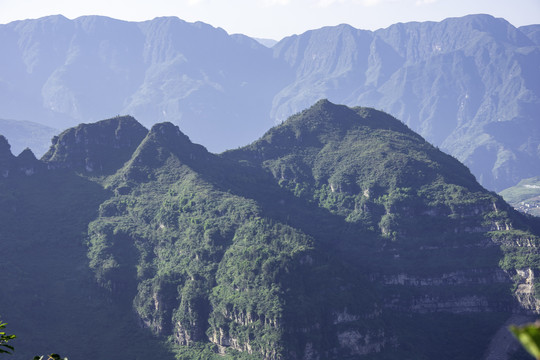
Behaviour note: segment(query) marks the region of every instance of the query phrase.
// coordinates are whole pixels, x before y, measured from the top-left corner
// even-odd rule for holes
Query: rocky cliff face
[[[537,237],[520,238],[524,235],[515,229],[522,226],[522,219],[498,198],[483,193],[471,174],[454,159],[441,153],[394,119],[384,117],[369,109],[350,109],[322,101],[269,132],[257,142],[243,149],[226,153],[225,156],[266,167],[279,185],[297,196],[328,210],[330,214],[343,218],[353,234],[355,224],[363,224],[390,241],[384,245],[372,243],[367,250],[357,243],[369,238],[366,228],[356,230],[358,235],[328,235],[341,259],[353,267],[368,273],[371,284],[382,297],[375,300],[370,311],[353,311],[350,306],[334,309],[336,316],[334,323],[347,324],[351,328],[338,332],[336,350],[353,357],[363,353],[391,352],[403,347],[406,334],[384,328],[371,327],[372,333],[364,333],[355,328],[361,322],[378,319],[412,317],[409,321],[421,327],[421,319],[435,319],[455,314],[457,322],[469,318],[491,317],[486,314],[534,312],[535,296],[532,292],[533,280],[520,280],[514,275],[523,273],[513,265],[500,267],[499,263],[510,262],[516,244],[523,253],[536,250]],[[329,356],[309,345],[312,358]],[[324,239],[324,230],[314,229],[309,233]],[[365,258],[358,253],[379,249]],[[501,247],[508,253],[502,259],[499,252]],[[352,256],[351,249],[357,246],[359,252]],[[400,156],[406,148],[406,159]]]
[[[133,313],[141,327],[163,341],[168,338],[180,358],[206,358],[291,359],[480,358],[497,350],[490,346],[493,337],[509,318],[538,313],[537,279],[538,223],[514,211],[500,197],[482,188],[468,169],[452,157],[440,151],[393,117],[370,108],[349,108],[323,100],[267,132],[262,138],[248,146],[216,156],[195,144],[172,123],[157,124],[148,132],[132,118],[116,118],[71,129],[60,135],[42,163],[49,167],[27,178],[37,180],[29,184],[63,193],[53,185],[59,182],[70,190],[64,198],[39,189],[35,193],[60,198],[50,212],[34,210],[36,196],[17,190],[24,182],[1,180],[0,189],[23,197],[16,210],[0,208],[13,220],[25,208],[33,211],[30,222],[46,216],[46,235],[53,238],[67,228],[71,237],[80,236],[80,227],[88,231],[79,253],[87,251],[89,269],[110,302]],[[82,221],[54,221],[54,214],[61,213],[60,207],[69,206],[70,219],[79,211],[86,211]],[[30,225],[13,226],[14,237],[32,239],[21,232]],[[70,205],[72,196],[80,204],[91,200],[92,209]],[[7,154],[8,146],[0,137],[0,154]],[[68,263],[81,271],[84,260]],[[28,151],[19,158],[33,161]],[[88,163],[103,165],[88,170]],[[19,159],[6,155],[8,163]],[[8,195],[0,201],[12,201]]]

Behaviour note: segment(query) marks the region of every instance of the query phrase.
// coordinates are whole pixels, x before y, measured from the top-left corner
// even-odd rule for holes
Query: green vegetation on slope
[[[538,224],[514,211],[498,196],[481,188],[465,166],[432,146],[393,117],[369,108],[346,108],[324,100],[267,132],[258,142],[217,156],[194,144],[171,123],[156,124],[148,133],[129,118],[118,118],[69,130],[59,137],[46,158],[49,169],[30,176],[12,175],[0,180],[0,198],[5,237],[24,240],[9,241],[14,263],[4,264],[25,285],[10,284],[16,300],[31,286],[38,286],[33,301],[62,320],[58,337],[83,336],[70,327],[87,321],[98,329],[104,326],[113,335],[100,351],[87,349],[88,343],[72,340],[91,355],[120,351],[113,343],[125,345],[142,336],[169,345],[178,359],[210,359],[221,355],[230,359],[292,359],[315,358],[337,359],[442,358],[463,359],[481,356],[492,336],[519,305],[512,294],[526,281],[523,270],[540,271],[537,243]],[[162,358],[171,358],[159,344],[145,341],[130,348],[135,358],[156,350]],[[460,335],[440,340],[441,329],[460,329]],[[42,274],[45,278],[36,277],[45,259],[53,261]],[[100,147],[100,139],[113,139],[117,145]],[[62,342],[53,347],[74,358]],[[10,311],[20,314],[13,299]],[[80,312],[76,319],[63,316]],[[53,303],[55,293],[64,299]],[[119,129],[129,129],[118,137]]]
[[[522,212],[537,216],[540,216],[540,177],[534,177],[532,178],[522,180],[516,185],[504,190],[499,193],[504,199],[516,209]]]
[[[143,359],[154,353],[166,356],[167,352],[157,341],[140,342],[141,338],[148,337],[147,330],[140,329],[128,308],[123,308],[122,304],[111,300],[96,285],[88,265],[87,249],[84,243],[89,223],[96,215],[99,204],[111,195],[99,185],[71,172],[51,172],[37,176],[21,176],[0,181],[1,195],[0,202],[0,238],[2,242],[2,261],[0,265],[3,276],[3,294],[7,295],[0,297],[0,307],[3,313],[9,316],[10,329],[18,335],[16,353],[11,357],[15,360],[32,358],[36,354],[60,350],[71,358],[84,357],[105,358],[109,357]]]

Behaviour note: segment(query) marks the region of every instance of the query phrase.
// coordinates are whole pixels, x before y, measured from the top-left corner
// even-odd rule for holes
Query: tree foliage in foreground
[[[16,336],[14,335],[9,335],[5,333],[7,332],[1,331],[0,334],[0,353],[6,353],[10,354],[13,352],[14,348],[13,346],[8,344],[8,342],[16,338]],[[4,329],[7,324],[0,321],[0,329]]]
[[[510,331],[519,341],[528,352],[537,359],[540,359],[540,321],[531,324],[527,324],[520,327],[514,326],[510,326]]]

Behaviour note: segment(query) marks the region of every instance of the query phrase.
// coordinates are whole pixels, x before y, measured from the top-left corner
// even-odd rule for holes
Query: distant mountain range
[[[59,130],[44,125],[29,121],[11,120],[0,119],[0,134],[6,137],[12,145],[10,150],[15,154],[19,154],[26,148],[30,148],[36,156],[40,157],[49,149],[52,137],[58,134]]]
[[[274,46],[274,45],[278,43],[278,41],[272,39],[260,38],[253,38],[257,41],[263,45],[270,48]]]
[[[0,25],[0,49],[4,55],[0,60],[0,118],[35,121],[57,129],[121,114],[131,114],[148,126],[160,121],[172,121],[195,141],[203,144],[213,151],[221,151],[247,144],[263,134],[267,129],[322,98],[352,106],[369,106],[384,110],[400,119],[431,142],[463,161],[483,185],[495,191],[514,185],[522,179],[540,175],[540,24],[517,28],[504,20],[485,15],[471,15],[437,22],[397,24],[377,31],[364,31],[345,25],[323,28],[285,38],[269,48],[246,36],[227,34],[224,30],[201,23],[188,23],[176,18],[160,18],[138,23],[91,16],[69,20],[61,15]]]
[[[260,139],[247,146],[217,155],[194,143],[172,123],[158,123],[148,130],[129,115],[73,127],[54,137],[49,151],[39,160],[28,150],[14,157],[5,138],[0,136],[0,231],[2,287],[0,315],[18,337],[13,360],[23,360],[51,348],[72,358],[113,359],[345,360],[376,359],[527,359],[507,330],[508,325],[534,320],[540,310],[540,237],[540,219],[516,212],[496,194],[482,188],[465,166],[433,146],[392,116],[371,108],[351,108],[322,100],[265,133]]]

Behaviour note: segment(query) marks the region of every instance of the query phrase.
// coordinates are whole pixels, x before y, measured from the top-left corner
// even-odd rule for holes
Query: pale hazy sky
[[[230,33],[241,33],[255,37],[270,38],[278,40],[286,36],[329,25],[347,23],[357,28],[372,30],[388,26],[397,22],[424,21],[439,21],[445,18],[481,13],[490,14],[496,17],[503,17],[516,26],[540,24],[540,0],[149,0],[0,0],[0,23],[6,23],[17,20],[60,14],[72,19],[84,15],[103,15],[123,20],[138,21],[147,20],[160,16],[176,16],[189,22],[202,21],[217,27],[221,27]]]

